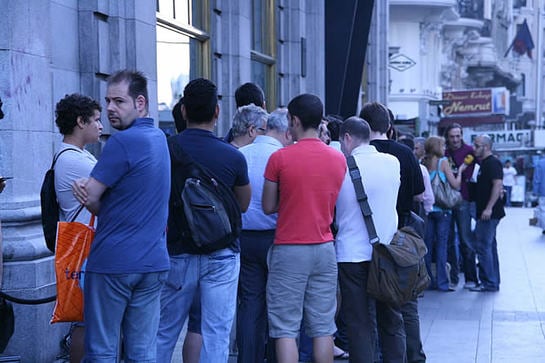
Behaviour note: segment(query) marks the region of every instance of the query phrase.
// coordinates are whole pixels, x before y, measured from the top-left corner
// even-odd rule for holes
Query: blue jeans
[[[124,362],[145,362],[152,363],[156,362],[156,343],[159,320],[160,302],[160,293],[168,272],[117,274],[101,274],[87,271],[85,280],[84,303],[85,329],[85,355],[84,362],[118,363],[120,337],[122,332],[125,354]]]
[[[451,278],[454,283],[458,283],[459,257],[461,259],[465,282],[478,282],[477,271],[475,260],[476,256],[472,232],[471,231],[471,218],[475,213],[474,208],[475,204],[464,200],[461,205],[451,211],[453,214],[449,238],[448,251],[448,260],[451,265]],[[455,224],[457,229],[459,244],[459,253],[456,245]]]
[[[186,319],[195,294],[200,294],[201,306],[201,331],[203,342],[200,358],[200,362],[227,362],[229,354],[229,339],[236,307],[237,288],[240,265],[240,255],[230,249],[222,249],[206,255],[183,254],[171,257],[171,269],[164,287],[161,293],[161,308],[159,329],[157,339],[157,363],[170,363],[177,340]]]
[[[511,202],[512,186],[504,186],[505,192],[505,206],[511,206]]]
[[[428,220],[426,230],[425,242],[428,249],[428,252],[425,258],[426,266],[429,274],[432,280],[431,286],[443,291],[448,291],[449,287],[448,278],[446,273],[447,251],[447,245],[449,233],[451,217],[451,212],[430,212],[428,215]],[[436,276],[433,276],[431,268],[432,254],[435,256],[436,266]]]
[[[496,233],[496,228],[499,222],[498,219],[483,220],[479,219],[476,224],[475,233],[476,250],[479,262],[479,277],[484,287],[490,289],[495,290],[499,289],[500,278],[499,269],[499,263],[497,250]]]
[[[267,253],[274,240],[275,230],[255,231],[243,230],[240,237],[240,255],[241,263],[239,283],[239,300],[237,312],[237,333],[238,363],[247,363],[263,362],[265,355],[265,350],[268,340],[266,296],[266,286],[268,273],[267,260]],[[274,342],[269,339],[267,362],[272,363],[274,359]]]

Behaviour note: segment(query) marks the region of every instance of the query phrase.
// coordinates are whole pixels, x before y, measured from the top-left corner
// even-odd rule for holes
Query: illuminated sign
[[[449,100],[452,102],[450,105],[444,106],[442,111],[445,116],[458,116],[494,114],[509,114],[509,93],[505,87],[497,87],[495,88],[443,92],[442,100]]]

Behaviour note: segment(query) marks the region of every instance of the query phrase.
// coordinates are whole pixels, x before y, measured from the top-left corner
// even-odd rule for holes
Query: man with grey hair
[[[492,153],[492,141],[489,135],[483,134],[475,138],[473,144],[474,153],[480,164],[474,196],[475,200],[477,216],[477,221],[474,233],[475,239],[475,248],[479,263],[479,277],[482,283],[470,289],[471,291],[484,292],[494,292],[499,290],[500,278],[498,254],[497,252],[496,229],[499,222],[505,215],[503,204],[501,197],[503,186],[503,167],[501,163]]]
[[[277,109],[270,114],[267,120],[265,135],[259,135],[255,138],[254,142],[239,149],[246,159],[248,166],[249,179],[252,186],[252,196],[248,210],[242,215],[243,229],[240,236],[241,258],[241,267],[239,279],[239,303],[237,313],[237,330],[238,362],[263,362],[265,354],[265,346],[268,336],[267,331],[266,286],[268,273],[267,262],[267,253],[274,240],[276,226],[277,214],[265,215],[261,207],[262,193],[264,181],[264,172],[270,155],[277,150],[291,143],[291,136],[288,129],[287,109]],[[269,349],[271,353],[274,347],[271,343]],[[269,355],[267,361],[273,361]]]
[[[249,104],[238,108],[233,118],[232,131],[233,140],[229,143],[238,149],[253,142],[258,135],[264,135],[266,131],[266,127],[268,114],[264,109],[253,104]]]

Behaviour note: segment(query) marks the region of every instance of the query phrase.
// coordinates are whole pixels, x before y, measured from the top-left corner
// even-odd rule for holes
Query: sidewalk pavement
[[[529,218],[533,217],[533,208],[506,208],[506,217],[498,224],[497,235],[501,279],[500,292],[471,292],[462,288],[464,282],[461,274],[457,291],[448,293],[426,291],[423,298],[419,299],[419,309],[421,325],[421,334],[428,363],[517,363],[545,363],[545,237],[539,227],[529,226]]]
[[[463,289],[463,274],[456,292],[425,291],[424,296],[418,300],[421,325],[421,334],[428,363],[545,363],[545,237],[539,227],[529,226],[529,218],[533,217],[533,208],[506,208],[506,217],[498,224],[497,237],[501,277],[500,292],[473,292]],[[185,331],[181,335],[173,362],[181,362],[181,344]],[[236,357],[231,356],[229,362],[236,362]],[[348,362],[345,360],[337,360],[334,362]]]

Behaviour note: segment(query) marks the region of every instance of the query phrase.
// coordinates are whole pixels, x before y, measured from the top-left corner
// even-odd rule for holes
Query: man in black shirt
[[[387,138],[386,133],[390,124],[390,119],[387,108],[379,103],[367,103],[360,112],[360,117],[366,120],[370,124],[371,130],[371,144],[380,152],[388,153],[394,156],[399,160],[401,167],[401,180],[396,207],[398,215],[398,227],[400,228],[406,225],[413,206],[413,200],[414,196],[423,193],[425,188],[420,167],[411,149],[405,145]]]
[[[499,290],[500,279],[496,235],[496,228],[499,222],[505,215],[501,194],[503,187],[503,168],[501,163],[497,158],[492,155],[492,140],[488,135],[484,134],[475,138],[473,146],[475,151],[475,155],[480,162],[480,167],[477,178],[475,197],[477,220],[475,231],[475,245],[479,263],[479,275],[481,284],[469,290],[481,292],[494,292]]]
[[[386,134],[392,121],[390,118],[389,110],[383,105],[376,102],[365,104],[360,112],[360,117],[364,119],[369,123],[371,130],[370,136],[371,144],[380,152],[388,153],[396,157],[400,163],[400,175],[401,181],[397,201],[396,208],[398,216],[398,229],[408,224],[413,203],[414,196],[423,193],[425,188],[420,167],[412,150],[408,147],[393,140],[389,140]],[[401,310],[406,338],[407,363],[425,362],[426,358],[421,343],[417,300],[414,299],[402,306]]]

